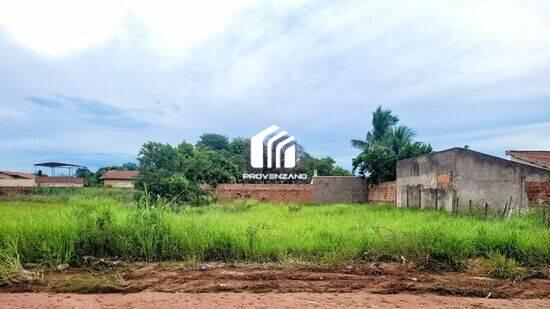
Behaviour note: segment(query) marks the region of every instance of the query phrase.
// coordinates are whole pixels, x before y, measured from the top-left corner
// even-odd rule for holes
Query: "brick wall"
[[[260,201],[264,201],[280,203],[292,202],[301,203],[310,203],[314,202],[312,185],[308,184],[220,184],[212,190],[212,195],[219,200],[248,199],[252,199]]]
[[[379,202],[396,204],[396,184],[395,180],[390,182],[385,182],[373,185],[370,186],[368,190],[368,202]]]
[[[550,203],[550,181],[546,182],[525,182],[525,190],[529,204],[537,205]]]
[[[437,174],[437,188],[451,188],[453,184],[453,172],[451,171],[443,173],[440,174]]]
[[[84,178],[76,177],[38,177],[38,176],[35,178],[37,183],[41,184],[52,183],[58,183],[77,184],[84,184],[85,182]]]
[[[83,187],[85,183],[84,178],[76,177],[36,177],[35,179],[37,184],[46,187],[69,188],[79,187]]]
[[[288,202],[307,203],[325,204],[336,203],[356,203],[367,202],[368,194],[368,190],[367,183],[362,179],[358,177],[337,177],[322,176],[318,177],[314,177],[311,184],[221,184],[214,188],[207,186],[202,187],[210,191],[213,197],[219,200],[246,199],[253,199],[261,201],[267,201],[284,203]]]

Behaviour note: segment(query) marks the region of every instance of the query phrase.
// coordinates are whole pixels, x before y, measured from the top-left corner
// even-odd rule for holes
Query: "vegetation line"
[[[507,219],[486,220],[465,216],[458,216],[435,210],[403,209],[387,206],[338,204],[321,206],[264,204],[253,201],[243,201],[199,207],[174,207],[160,199],[145,197],[137,203],[131,201],[132,191],[85,188],[72,191],[61,191],[55,194],[25,196],[14,200],[0,200],[0,276],[6,280],[23,265],[32,264],[54,267],[61,264],[80,265],[87,256],[108,257],[146,261],[175,260],[269,262],[296,260],[317,263],[339,264],[357,261],[413,261],[421,267],[439,270],[460,269],[468,259],[478,257],[492,258],[498,265],[513,265],[533,267],[547,267],[550,263],[550,229],[541,224],[540,217],[533,214]]]

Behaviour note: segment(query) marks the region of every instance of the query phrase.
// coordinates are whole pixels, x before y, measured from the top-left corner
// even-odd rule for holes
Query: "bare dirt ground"
[[[359,264],[340,268],[303,266],[209,264],[202,267],[183,263],[133,263],[122,266],[101,268],[70,268],[63,272],[36,273],[33,279],[17,280],[0,287],[0,307],[19,308],[147,308],[156,307],[165,308],[188,307],[211,308],[216,306],[231,307],[294,307],[373,307],[377,308],[410,307],[438,308],[443,307],[508,308],[550,308],[550,280],[533,278],[517,281],[495,279],[474,273],[443,273],[421,272],[400,264]]]
[[[328,308],[472,308],[550,308],[550,300],[497,299],[428,295],[396,294],[392,295],[371,294],[367,292],[337,293],[248,293],[203,293],[199,294],[187,293],[141,292],[129,294],[66,294],[30,293],[0,294],[0,308],[165,308]]]

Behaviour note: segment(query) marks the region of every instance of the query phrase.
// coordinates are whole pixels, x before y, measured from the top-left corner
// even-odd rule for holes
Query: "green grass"
[[[21,264],[34,263],[51,267],[64,263],[79,265],[85,256],[103,257],[108,256],[141,261],[176,260],[268,262],[301,261],[315,263],[340,264],[363,260],[396,261],[408,260],[430,269],[459,269],[469,258],[499,255],[514,261],[520,266],[547,267],[550,263],[550,229],[541,225],[537,216],[529,215],[503,220],[484,220],[437,211],[395,208],[391,206],[342,204],[317,206],[313,205],[278,205],[244,201],[171,210],[161,202],[139,207],[128,199],[132,192],[97,189],[86,189],[78,191],[57,192],[14,199],[0,200],[0,273],[10,273],[9,267],[14,268],[14,260]]]

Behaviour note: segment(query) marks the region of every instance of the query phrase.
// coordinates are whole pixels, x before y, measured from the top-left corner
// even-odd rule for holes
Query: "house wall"
[[[457,163],[456,173],[454,179],[456,186],[459,190],[457,196],[460,208],[469,207],[470,200],[474,206],[481,206],[487,204],[494,210],[502,210],[506,207],[513,212],[521,212],[527,209],[528,205],[528,200],[526,192],[526,183],[538,183],[550,181],[550,171],[511,161],[496,157],[486,155],[477,152],[459,149],[458,152],[461,158]]]
[[[134,182],[131,180],[105,180],[103,181],[103,185],[104,187],[119,188],[127,188],[129,189],[134,188]]]
[[[6,178],[0,178],[0,187],[34,187],[35,185],[35,180],[33,179],[13,178],[10,179]]]
[[[538,183],[550,181],[550,172],[548,171],[462,148],[455,148],[397,162],[397,206],[404,207],[436,208],[448,211],[467,212],[471,208],[479,208],[487,204],[492,210],[501,212],[506,208],[510,213],[527,209],[528,203],[526,188],[526,182]]]
[[[452,172],[456,169],[457,155],[455,152],[448,151],[444,152],[433,153],[418,157],[402,160],[397,162],[396,199],[396,206],[401,207],[428,208],[448,210],[452,211],[452,202],[455,196],[456,191],[452,184]]]

